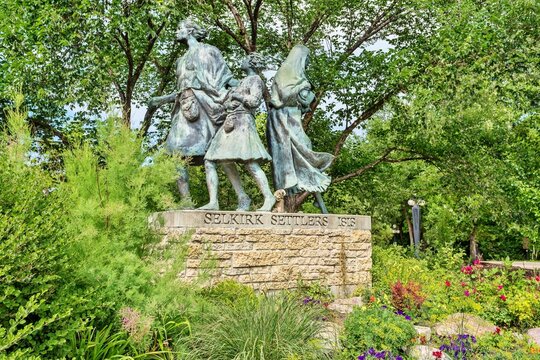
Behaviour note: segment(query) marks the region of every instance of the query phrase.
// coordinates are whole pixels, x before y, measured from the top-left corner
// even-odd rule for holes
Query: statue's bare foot
[[[211,202],[207,204],[198,208],[198,210],[219,210],[219,204],[216,202]]]
[[[274,206],[276,202],[276,198],[272,195],[265,197],[265,200],[262,207],[261,207],[256,211],[265,212],[270,212]]]
[[[244,196],[246,197],[241,197],[238,202],[238,206],[236,210],[237,211],[249,211],[251,200],[248,196]]]

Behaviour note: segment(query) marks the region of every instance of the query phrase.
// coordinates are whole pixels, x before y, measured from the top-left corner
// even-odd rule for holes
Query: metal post
[[[412,212],[413,232],[414,239],[415,255],[417,257],[419,257],[420,235],[420,207],[418,204],[414,204],[412,208]]]

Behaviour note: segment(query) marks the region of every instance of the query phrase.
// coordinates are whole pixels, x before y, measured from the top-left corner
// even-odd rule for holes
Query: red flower
[[[468,285],[464,282],[461,282],[461,286],[464,287]]]
[[[536,281],[539,282],[540,282],[540,275],[537,275],[535,278]]]
[[[369,299],[369,302],[372,303],[376,301],[376,300],[375,296],[371,295]]]
[[[431,354],[436,358],[438,359],[442,358],[443,353],[441,352],[443,351],[435,351]]]
[[[464,293],[465,296],[468,297],[470,296],[470,294],[469,290],[465,290]]]
[[[445,286],[448,287],[452,286],[451,285],[451,282],[447,280],[445,282]]]
[[[494,330],[494,334],[500,334],[501,330],[499,327],[496,327],[495,332]]]
[[[480,265],[480,260],[479,259],[475,259],[473,262],[473,265],[477,266],[475,265]]]
[[[500,298],[502,301],[506,301],[507,299],[505,295],[504,294],[500,296]]]
[[[464,274],[471,275],[473,272],[473,267],[470,265],[466,265],[468,266],[463,266],[461,270],[461,272],[466,273]]]

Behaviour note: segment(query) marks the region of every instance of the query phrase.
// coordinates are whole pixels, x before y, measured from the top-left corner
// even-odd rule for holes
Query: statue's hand
[[[157,108],[159,104],[159,98],[153,97],[154,98],[150,98],[150,99],[147,103],[148,108]]]
[[[238,100],[238,101],[242,102],[243,99],[241,95],[235,92],[232,92],[231,94],[231,98],[234,100]]]

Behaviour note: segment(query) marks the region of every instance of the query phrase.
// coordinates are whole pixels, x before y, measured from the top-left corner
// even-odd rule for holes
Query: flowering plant
[[[454,359],[459,360],[465,360],[470,357],[473,351],[473,344],[477,343],[476,337],[468,334],[461,334],[456,337],[449,337],[449,343],[442,344],[439,348],[440,350],[452,354]]]
[[[370,348],[370,349],[357,357],[357,360],[377,359],[398,360],[403,360],[403,357],[399,355],[394,356],[390,351],[378,351],[373,348]]]

